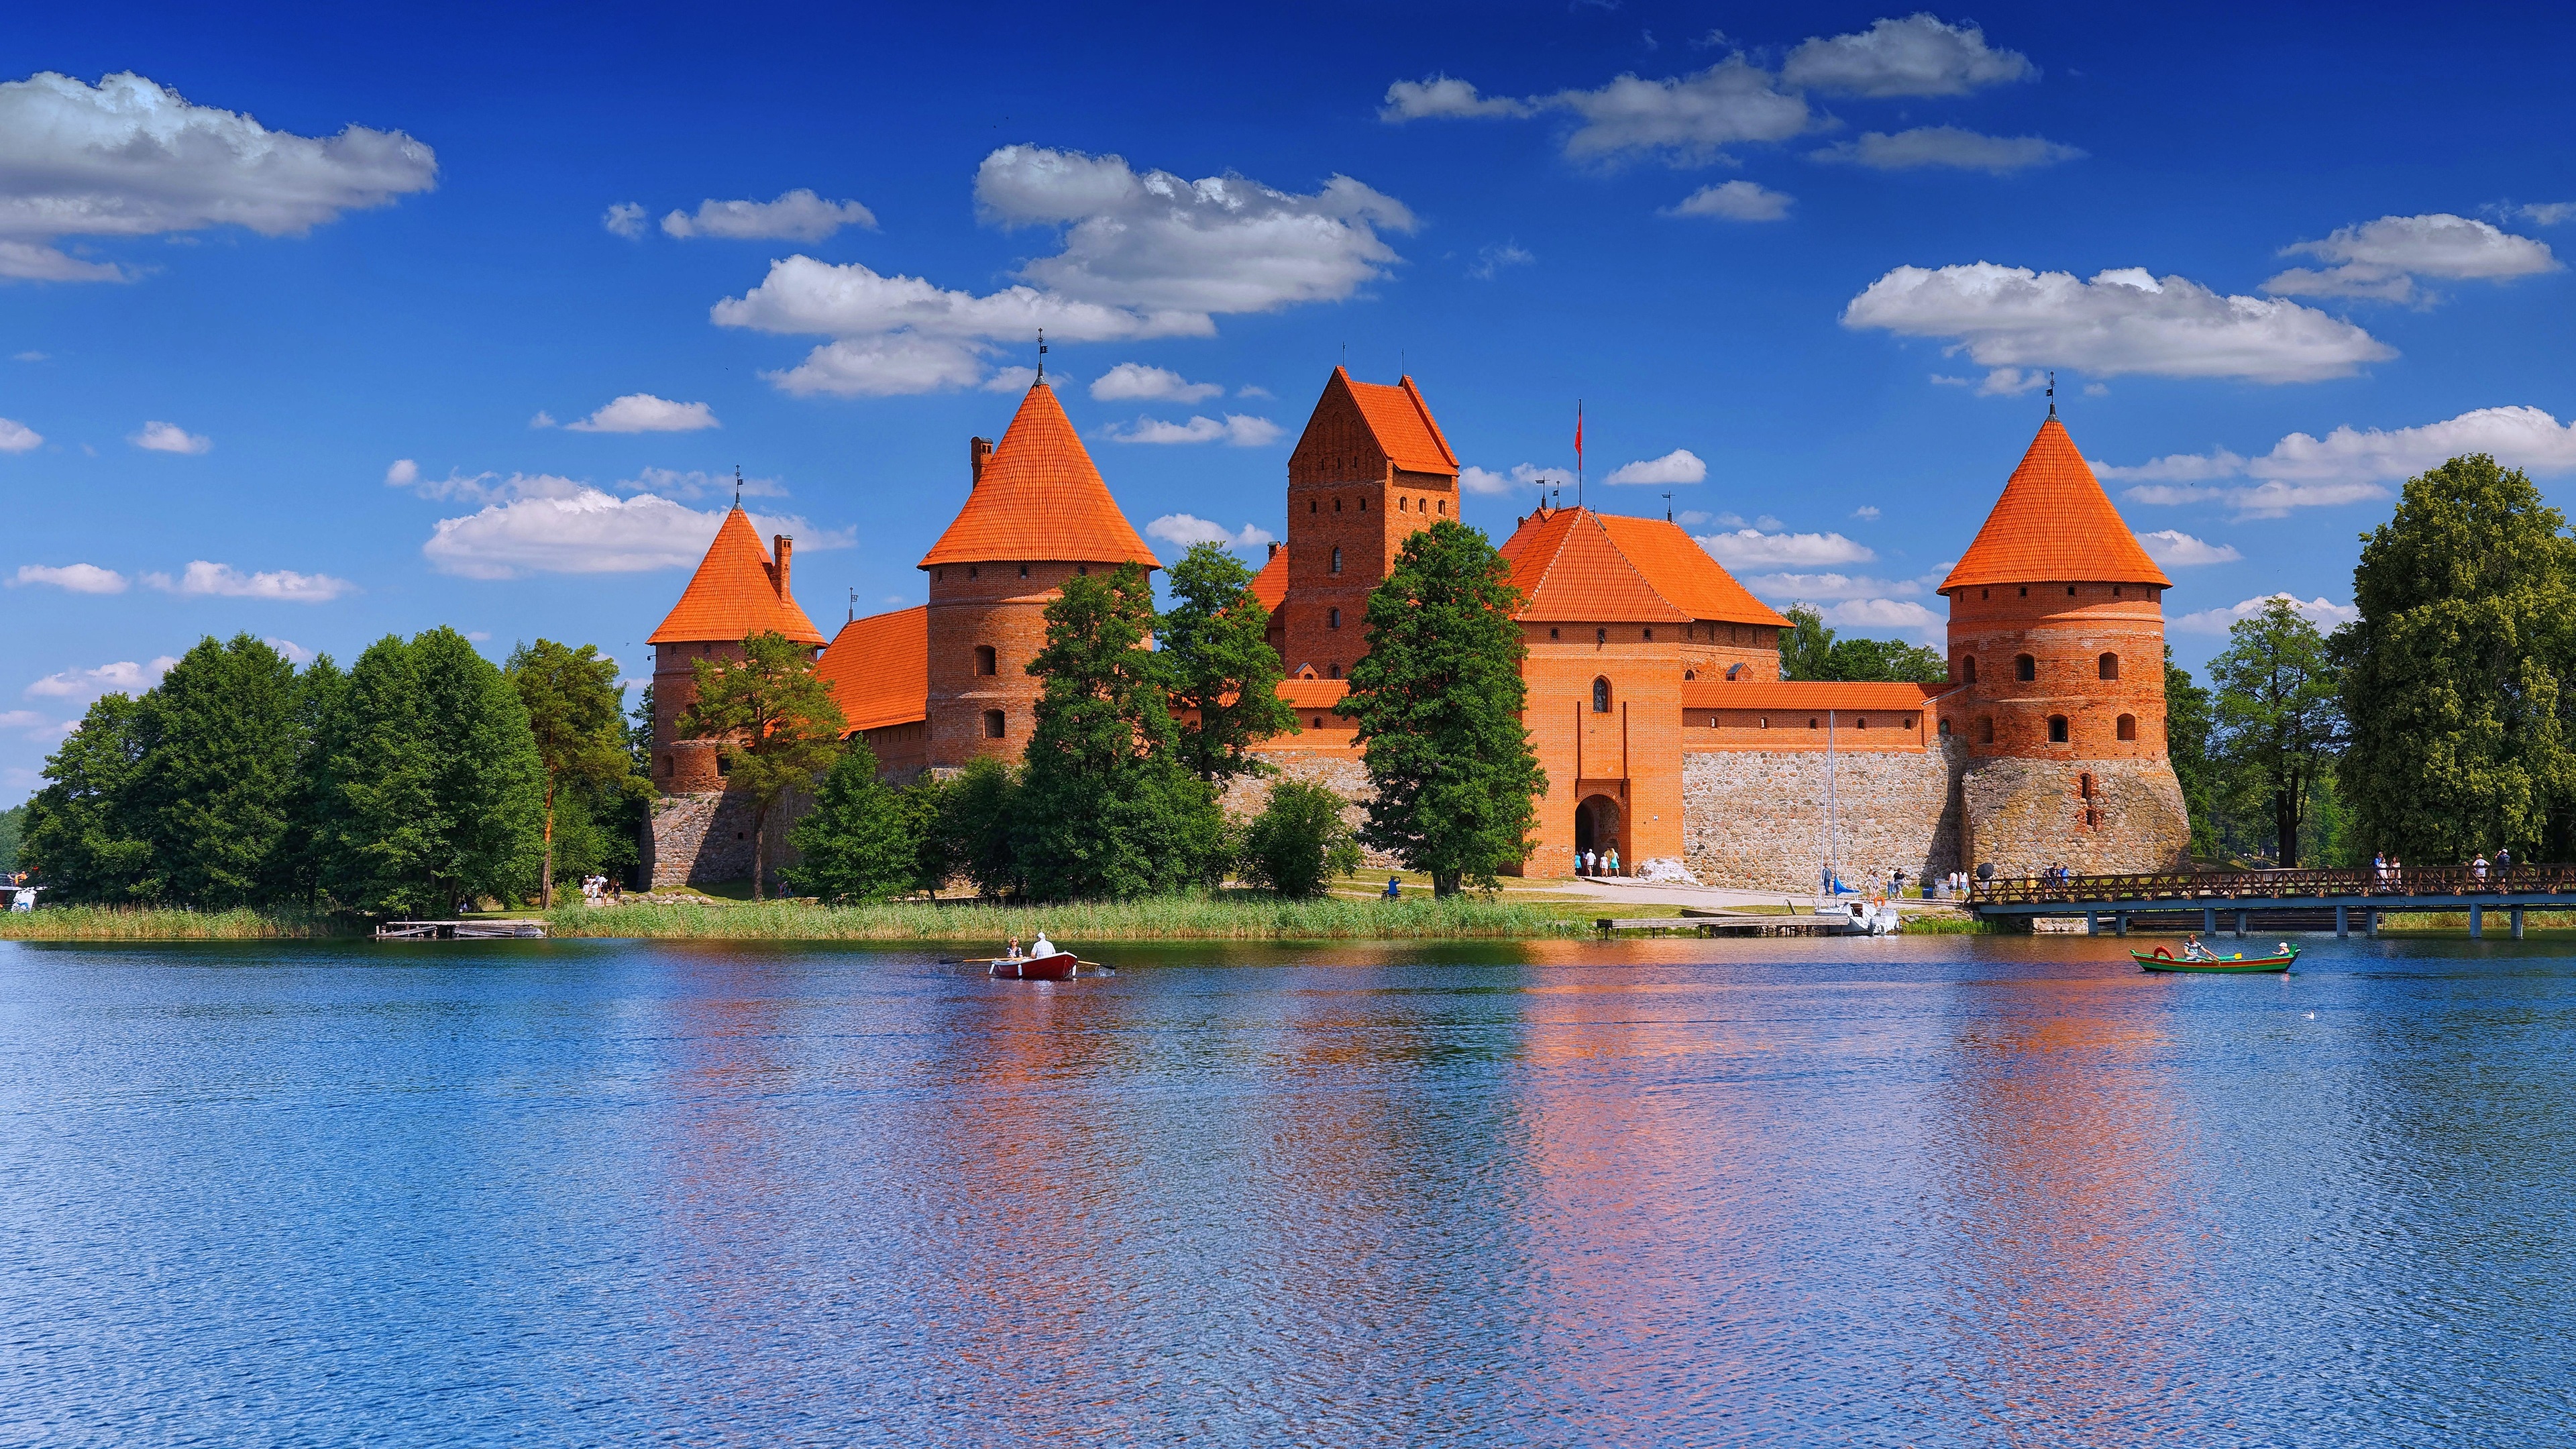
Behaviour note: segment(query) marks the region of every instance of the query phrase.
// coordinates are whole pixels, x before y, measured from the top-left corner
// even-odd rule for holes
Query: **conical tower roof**
[[[1117,564],[1131,561],[1153,570],[1160,563],[1119,509],[1051,388],[1042,380],[1032,384],[1007,431],[986,462],[962,510],[918,566],[1005,561],[1049,561]]]
[[[675,607],[647,642],[653,644],[685,642],[738,642],[755,633],[775,631],[794,641],[820,646],[828,641],[797,605],[744,510],[737,504],[724,518],[706,554]]]
[[[2171,582],[2144,550],[2108,498],[2054,413],[2045,421],[1970,547],[1944,580],[1940,591],[1997,583],[2070,582],[2136,583],[2168,588]]]

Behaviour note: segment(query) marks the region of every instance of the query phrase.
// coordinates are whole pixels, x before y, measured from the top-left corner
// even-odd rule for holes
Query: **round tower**
[[[1160,563],[1121,513],[1048,383],[1034,382],[998,446],[978,437],[970,442],[971,492],[960,513],[918,566],[929,575],[926,721],[928,762],[935,768],[957,768],[980,756],[1017,762],[1027,745],[1042,687],[1026,668],[1045,643],[1044,611],[1067,580],[1133,562],[1153,571]]]
[[[1976,538],[1940,588],[1947,599],[1951,692],[1940,699],[1939,729],[1963,761],[1962,790],[1969,859],[2016,875],[2058,864],[2083,873],[2152,870],[2180,864],[2188,855],[2189,821],[2166,753],[2162,597],[2169,581],[2121,519],[2052,410]]]
[[[654,701],[652,782],[664,796],[723,790],[718,741],[682,739],[676,726],[679,717],[695,699],[694,663],[700,659],[740,659],[742,641],[753,634],[774,631],[819,651],[825,638],[794,601],[789,586],[793,540],[782,534],[774,537],[775,556],[763,548],[749,517],[737,503],[726,516],[680,600],[648,640],[654,651],[653,690]]]

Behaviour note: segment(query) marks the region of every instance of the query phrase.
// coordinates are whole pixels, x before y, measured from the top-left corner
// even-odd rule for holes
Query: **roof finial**
[[[2053,419],[2056,415],[2054,400],[2054,369],[2047,371],[2046,396],[2049,400],[2048,407],[2048,416]]]
[[[855,603],[856,591],[854,586],[849,589],[849,600],[847,622],[855,622]]]
[[[1048,349],[1044,339],[1042,326],[1037,332],[1038,342],[1038,359],[1036,377],[1037,382],[1043,382],[1045,361]]]
[[[740,465],[738,463],[735,467],[735,484],[734,507],[739,509],[742,490],[742,478]]]
[[[1667,523],[1673,520],[1672,500],[1674,496],[1672,492],[1668,490],[1661,494],[1667,505]]]

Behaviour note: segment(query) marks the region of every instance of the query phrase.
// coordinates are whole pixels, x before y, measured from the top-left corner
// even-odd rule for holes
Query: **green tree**
[[[1819,611],[1804,605],[1794,605],[1784,613],[1792,626],[1780,636],[1780,669],[1783,680],[1811,681],[1832,679],[1832,652],[1836,632],[1825,624]]]
[[[540,857],[539,833],[544,772],[526,710],[508,677],[455,630],[441,626],[413,640],[435,750],[434,786],[447,830],[438,877],[464,896],[534,896]]]
[[[142,900],[151,874],[151,842],[134,826],[133,797],[149,730],[150,701],[112,693],[91,704],[79,728],[48,758],[42,775],[48,782],[29,803],[26,831],[20,847],[21,866],[65,900],[115,903]]]
[[[1321,894],[1332,877],[1351,874],[1361,866],[1361,853],[1343,813],[1346,801],[1331,790],[1305,781],[1288,779],[1277,781],[1262,812],[1253,819],[1245,833],[1245,867],[1254,882],[1287,897],[1302,898]]]
[[[295,788],[285,854],[288,895],[311,908],[319,908],[333,869],[333,856],[344,836],[344,802],[337,786],[333,763],[347,744],[349,676],[325,653],[306,666],[296,677],[297,754]]]
[[[1907,682],[1931,685],[1948,683],[1948,664],[1939,650],[1890,640],[1838,637],[1815,609],[1800,604],[1786,611],[1792,627],[1783,635],[1781,649],[1783,679],[1797,680]]]
[[[879,763],[864,739],[853,739],[834,763],[818,790],[815,806],[789,832],[802,861],[783,875],[795,889],[830,901],[870,903],[886,900],[913,888],[919,874],[918,819],[901,792],[879,781]]]
[[[747,636],[740,661],[694,660],[696,698],[676,724],[683,737],[720,739],[727,790],[740,790],[754,803],[752,898],[762,898],[767,870],[765,828],[772,808],[791,791],[810,791],[841,753],[845,718],[816,669],[812,650],[772,630]]]
[[[1435,896],[1454,895],[1465,880],[1492,889],[1496,871],[1528,857],[1536,797],[1547,785],[1521,721],[1527,695],[1520,670],[1527,646],[1514,616],[1520,596],[1510,583],[1510,569],[1484,534],[1449,519],[1409,536],[1388,576],[1371,593],[1367,607],[1368,652],[1351,670],[1344,712],[1354,719],[1375,792],[1360,839],[1433,876]]]
[[[18,868],[18,854],[28,812],[28,805],[23,802],[0,813],[0,873],[15,872]]]
[[[2503,845],[2538,855],[2537,846],[2565,849],[2576,776],[2566,717],[2575,704],[2561,684],[2576,655],[2576,542],[2524,473],[2479,454],[2455,458],[2407,482],[2392,519],[2365,536],[2353,583],[2359,618],[2335,638],[2344,667],[2342,705],[2352,736],[2339,771],[2357,851],[2383,850],[2421,861],[2459,861]]]
[[[2332,766],[2341,740],[2340,679],[2325,638],[2286,596],[2267,600],[2261,612],[2231,625],[2229,647],[2211,662],[2210,673],[2216,687],[2213,716],[2215,751],[2233,791],[2268,825],[2276,861],[2285,868],[2299,865],[2302,834],[2316,780]]]
[[[2210,691],[2196,682],[2188,670],[2174,663],[2169,643],[2164,650],[2167,748],[2185,801],[2191,832],[2191,849],[2194,856],[2209,860],[2219,855],[2217,767],[2210,754],[2213,717]]]
[[[1176,712],[1194,717],[1179,720],[1179,756],[1203,781],[1218,782],[1261,768],[1248,751],[1270,736],[1300,731],[1295,712],[1277,693],[1282,674],[1279,657],[1265,639],[1269,613],[1249,589],[1252,572],[1221,544],[1203,543],[1193,547],[1171,570],[1169,584],[1175,605],[1160,618],[1158,661],[1165,667],[1165,683]]]
[[[1150,582],[1141,566],[1126,564],[1107,577],[1075,577],[1046,609],[1047,643],[1027,668],[1044,683],[1018,794],[1017,871],[1030,894],[1049,899],[1133,896],[1207,881],[1223,869],[1224,824],[1214,787],[1192,774],[1176,757],[1177,730],[1168,708],[1163,668],[1145,645],[1156,618]]]
[[[567,790],[616,784],[639,794],[650,790],[647,782],[635,776],[614,661],[600,657],[595,646],[570,647],[540,637],[533,645],[521,645],[511,656],[506,670],[525,708],[542,772],[542,861],[539,877],[539,904],[550,909],[553,903],[558,796]],[[591,812],[584,808],[583,824],[591,825]],[[595,848],[584,851],[595,861],[600,852]]]
[[[171,668],[152,692],[151,726],[130,798],[128,828],[149,838],[155,866],[147,894],[171,902],[224,910],[284,898],[292,892],[292,860],[286,837],[295,812],[300,735],[294,667],[267,644],[243,632],[225,644],[207,636]]]
[[[947,781],[925,779],[906,793],[913,809],[935,811],[935,822],[922,852],[922,870],[938,885],[962,872],[984,895],[1007,896],[1027,893],[1016,841],[1015,822],[1020,804],[1020,778],[1010,768],[989,757],[977,757]]]

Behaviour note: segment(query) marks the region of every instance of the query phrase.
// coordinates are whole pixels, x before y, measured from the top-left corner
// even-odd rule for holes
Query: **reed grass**
[[[1926,913],[1919,915],[1908,914],[1903,918],[1902,935],[1972,935],[1997,933],[1993,925],[1975,917],[1954,913]]]
[[[210,941],[322,939],[364,934],[364,923],[348,918],[294,911],[227,910],[203,911],[121,906],[48,906],[28,913],[0,912],[0,940],[43,941]]]
[[[841,908],[794,901],[735,905],[638,904],[559,908],[548,917],[554,936],[638,938],[1001,942],[1013,934],[1027,942],[1039,928],[1068,945],[1106,940],[1400,940],[1558,938],[1586,936],[1597,909],[1587,906],[1579,913],[1481,896],[1397,900],[1331,898],[1288,900],[1249,891],[1037,906],[933,905],[916,901]]]

